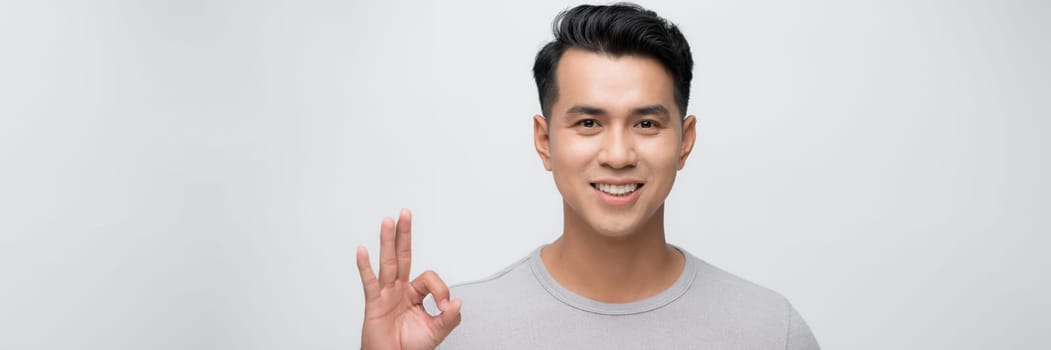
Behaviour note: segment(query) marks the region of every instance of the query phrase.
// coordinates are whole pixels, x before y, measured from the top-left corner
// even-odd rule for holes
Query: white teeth
[[[635,191],[639,186],[639,184],[632,184],[618,185],[610,184],[596,183],[595,186],[598,189],[603,192],[614,195],[625,195]]]

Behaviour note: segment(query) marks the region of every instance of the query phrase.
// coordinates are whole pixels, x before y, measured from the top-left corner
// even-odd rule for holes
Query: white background
[[[415,270],[434,269],[452,284],[484,277],[557,237],[560,229],[560,197],[532,148],[530,117],[539,110],[530,70],[535,53],[550,37],[550,20],[573,3],[370,3],[347,1],[169,1],[9,1],[0,6],[0,349],[349,349],[358,345],[363,301],[352,252],[361,243],[377,253],[379,221],[406,206],[415,211]],[[656,1],[642,3],[682,26],[697,60],[690,109],[699,119],[699,143],[667,202],[669,240],[711,263],[786,295],[806,319],[825,349],[1045,349],[1051,347],[1051,256],[1051,197],[1048,130],[1051,125],[1051,8],[1046,1],[754,1],[732,2]]]

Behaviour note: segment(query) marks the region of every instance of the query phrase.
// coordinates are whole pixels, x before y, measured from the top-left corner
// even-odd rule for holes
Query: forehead
[[[629,55],[615,56],[574,48],[565,51],[559,62],[556,72],[556,82],[558,90],[558,98],[552,106],[553,114],[558,115],[577,105],[587,105],[601,108],[615,112],[622,112],[649,105],[662,105],[670,111],[678,111],[674,102],[674,90],[671,76],[656,59],[644,56]]]

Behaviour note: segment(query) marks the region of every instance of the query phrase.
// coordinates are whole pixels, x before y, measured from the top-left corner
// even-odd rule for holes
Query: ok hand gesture
[[[367,250],[362,246],[357,249],[357,262],[363,286],[366,303],[362,334],[362,348],[366,350],[379,349],[434,349],[461,321],[460,311],[462,303],[459,299],[450,300],[448,286],[432,271],[426,271],[409,283],[411,259],[411,212],[402,208],[396,225],[392,219],[384,218],[381,228],[380,268],[378,280],[372,269]],[[436,316],[429,315],[423,307],[422,302],[427,294],[432,294],[441,314]]]

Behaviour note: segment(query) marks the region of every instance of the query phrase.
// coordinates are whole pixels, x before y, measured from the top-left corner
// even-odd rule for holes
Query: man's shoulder
[[[454,297],[461,298],[465,300],[476,299],[513,292],[515,290],[519,290],[530,284],[535,284],[535,280],[531,271],[529,264],[531,254],[521,258],[487,277],[476,280],[450,285],[450,292]]]
[[[780,293],[772,289],[730,272],[699,258],[690,257],[695,260],[696,268],[695,277],[689,293],[683,296],[683,303],[691,306],[692,311],[716,315],[723,315],[730,319],[760,323],[771,323],[779,326],[788,320],[792,307],[788,299]]]
[[[698,259],[698,269],[695,283],[701,284],[692,289],[692,297],[703,301],[695,303],[709,316],[719,319],[730,330],[752,330],[753,337],[771,337],[778,340],[783,339],[784,349],[820,349],[817,341],[806,322],[788,299],[780,293]]]
[[[695,260],[696,268],[694,283],[702,289],[710,289],[722,291],[726,294],[736,295],[744,298],[777,301],[783,301],[784,297],[779,293],[772,289],[754,282],[710,263],[700,258],[694,257],[690,257]]]

